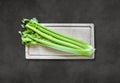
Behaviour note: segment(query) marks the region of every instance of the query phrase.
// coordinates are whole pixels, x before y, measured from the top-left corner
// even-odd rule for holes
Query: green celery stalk
[[[90,45],[87,43],[80,40],[78,40],[74,38],[70,37],[60,33],[53,30],[51,30],[44,26],[38,23],[37,19],[34,18],[30,20],[28,19],[23,19],[22,22],[22,27],[26,29],[25,30],[24,32],[19,32],[21,35],[22,43],[25,45],[30,45],[39,44],[55,49],[66,52],[73,53],[78,55],[82,55],[89,56],[93,53],[95,49]]]

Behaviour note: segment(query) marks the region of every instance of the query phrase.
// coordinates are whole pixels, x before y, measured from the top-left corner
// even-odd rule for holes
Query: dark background
[[[120,0],[0,0],[0,83],[120,83],[120,36],[119,38],[120,32]],[[44,23],[94,23],[95,25],[95,34],[96,56],[95,54],[96,59],[94,60],[25,60],[24,47],[21,43],[20,37],[17,30],[21,30],[20,21],[21,19],[26,18],[31,18],[33,17],[37,17],[40,22]]]

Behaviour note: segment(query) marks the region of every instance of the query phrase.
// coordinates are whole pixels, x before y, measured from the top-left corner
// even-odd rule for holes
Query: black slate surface
[[[120,36],[119,38],[120,32],[120,0],[0,0],[0,83],[120,83]],[[38,18],[40,22],[44,23],[94,23],[95,25],[95,30],[96,54],[96,59],[94,60],[25,60],[24,50],[24,46],[21,43],[20,37],[17,30],[21,30],[20,21],[23,18],[30,18],[34,17]]]

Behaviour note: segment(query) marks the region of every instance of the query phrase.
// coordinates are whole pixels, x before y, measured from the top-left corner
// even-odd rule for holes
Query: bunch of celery
[[[70,53],[73,53],[77,55],[91,56],[94,51],[94,48],[90,45],[80,40],[75,39],[71,37],[66,36],[58,32],[51,30],[48,28],[40,24],[36,18],[32,18],[34,19],[23,19],[22,22],[22,27],[26,30],[22,32],[20,30],[19,32],[21,36],[22,42],[22,44],[27,45],[31,45],[38,44],[44,46],[45,46],[58,50]]]

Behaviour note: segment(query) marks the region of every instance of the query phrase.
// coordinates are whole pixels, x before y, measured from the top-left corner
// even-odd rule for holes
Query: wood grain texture
[[[65,0],[0,0],[0,83],[120,83],[120,78],[119,80],[120,74],[120,50],[119,52],[120,46],[120,37],[119,39],[120,31],[120,0]],[[20,20],[23,18],[31,18],[33,17],[37,17],[40,22],[45,23],[93,23],[95,24],[96,46],[96,59],[94,60],[39,60],[25,60],[24,51],[24,47],[21,43],[20,37],[18,33],[18,30],[22,30],[20,24]]]

